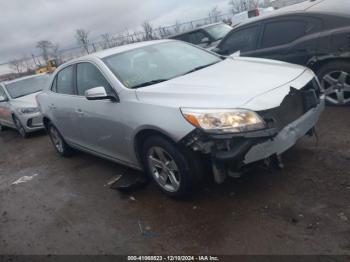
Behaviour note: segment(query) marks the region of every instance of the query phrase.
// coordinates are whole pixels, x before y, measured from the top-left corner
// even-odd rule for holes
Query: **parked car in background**
[[[268,15],[253,19],[234,28],[218,45],[214,51],[222,55],[229,55],[240,50],[241,56],[258,57],[274,59],[307,66],[316,72],[320,80],[328,102],[335,105],[341,105],[350,104],[350,1],[346,0],[317,0],[315,1],[308,1],[303,3],[280,9]]]
[[[179,34],[169,37],[171,39],[179,40],[183,41],[209,49],[215,48],[219,41],[225,37],[227,33],[229,33],[232,29],[232,27],[224,23],[216,23],[212,24],[196,28],[196,29]]]
[[[0,83],[0,130],[4,127],[8,127],[17,129],[22,137],[26,137],[28,133],[40,130],[44,128],[42,120],[42,115],[36,101],[36,96],[47,86],[49,79],[49,75],[44,74],[21,78],[7,82]]]
[[[222,183],[228,175],[236,176],[244,166],[282,153],[294,145],[298,139],[307,134],[311,134],[324,108],[324,99],[321,95],[318,82],[313,72],[306,68],[277,61],[249,58],[223,58],[215,54],[184,42],[171,40],[164,40],[128,45],[106,50],[73,60],[59,67],[54,75],[50,89],[38,95],[38,101],[44,116],[44,124],[58,153],[69,157],[72,147],[141,170],[145,170],[163,191],[170,196],[179,196],[190,193],[203,177],[204,162],[212,168],[216,183]]]
[[[246,22],[248,19],[256,17],[267,14],[275,10],[273,7],[269,7],[265,8],[259,8],[253,9],[249,11],[245,11],[238,13],[233,16],[231,20],[232,22],[232,26],[234,27],[241,23]]]

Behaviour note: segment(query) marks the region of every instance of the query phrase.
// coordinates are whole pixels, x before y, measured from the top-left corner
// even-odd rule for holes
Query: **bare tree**
[[[83,29],[77,29],[76,32],[76,38],[77,42],[88,54],[90,53],[89,48],[90,41],[89,38],[89,34],[90,32]]]
[[[144,33],[144,40],[152,40],[154,39],[153,26],[147,21],[145,21],[142,25],[142,26]]]
[[[42,57],[45,62],[46,64],[49,58],[49,55],[50,51],[53,47],[53,45],[50,41],[44,40],[37,42],[36,49],[37,47],[40,51]]]
[[[28,72],[32,71],[33,67],[32,63],[30,61],[30,57],[29,57],[25,55],[24,55],[21,60],[22,60],[22,65],[25,70],[26,68],[27,73]]]
[[[19,74],[22,72],[23,68],[23,61],[20,59],[14,59],[9,62],[9,67],[14,70]]]
[[[260,1],[258,0],[230,0],[228,4],[230,5],[231,11],[234,14],[250,10],[258,7],[260,3]]]
[[[104,49],[111,48],[113,45],[113,37],[108,33],[103,33],[105,34],[101,34],[102,42],[102,48]]]
[[[212,9],[209,13],[209,16],[210,22],[215,23],[220,21],[221,10],[220,12],[217,6],[213,8]]]
[[[61,64],[62,60],[61,62],[62,59],[61,54],[60,47],[58,43],[57,43],[53,45],[52,51],[52,55],[54,59],[55,59],[58,64]]]

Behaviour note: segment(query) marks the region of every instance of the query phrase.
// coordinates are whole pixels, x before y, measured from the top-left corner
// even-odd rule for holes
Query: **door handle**
[[[52,110],[55,110],[57,107],[53,104],[52,104],[48,107]]]

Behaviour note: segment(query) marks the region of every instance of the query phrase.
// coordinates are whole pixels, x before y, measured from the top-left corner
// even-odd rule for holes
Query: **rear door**
[[[272,19],[268,20],[263,23],[262,36],[258,48],[252,55],[256,57],[260,57],[279,60],[297,64],[306,65],[310,58],[316,53],[317,45],[317,37],[322,25],[322,21],[320,20],[309,17],[297,16],[288,16],[290,17]]]
[[[13,123],[9,100],[7,94],[6,94],[4,89],[3,86],[0,85],[0,96],[4,98],[5,99],[0,100],[0,124],[7,126],[14,126]]]
[[[60,132],[66,140],[72,143],[79,143],[81,137],[79,127],[77,121],[77,109],[76,105],[79,98],[76,94],[75,89],[75,83],[74,79],[75,67],[74,65],[70,65],[61,70],[56,76],[54,80],[52,85],[50,94],[48,97],[49,101],[48,106],[51,119]]]

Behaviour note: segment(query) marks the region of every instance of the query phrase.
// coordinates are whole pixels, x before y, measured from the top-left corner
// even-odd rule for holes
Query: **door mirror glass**
[[[210,39],[207,37],[206,37],[201,40],[201,44],[210,44]]]
[[[85,92],[85,97],[89,100],[99,100],[112,99],[112,97],[111,96],[107,94],[106,89],[102,86],[98,87],[97,87],[89,89]]]
[[[0,96],[0,102],[4,102],[8,100],[5,96],[1,95]]]

